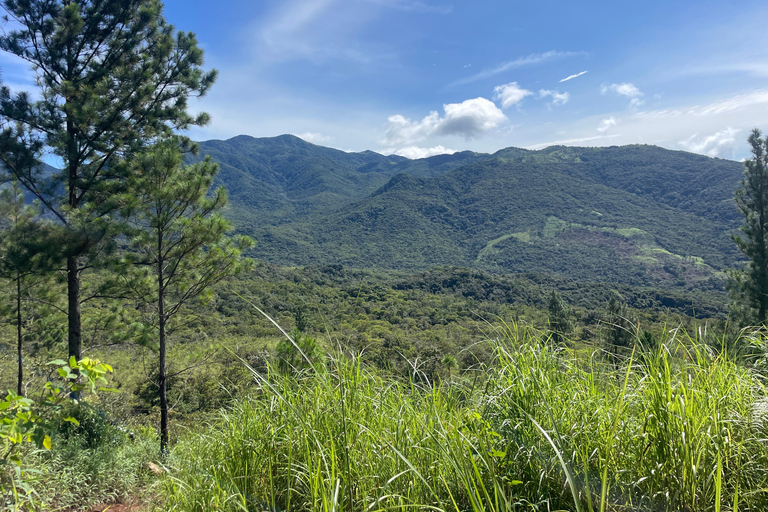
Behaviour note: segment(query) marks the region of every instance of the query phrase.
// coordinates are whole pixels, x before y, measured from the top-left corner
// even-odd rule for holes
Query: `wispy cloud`
[[[577,78],[589,72],[585,70],[585,71],[580,72],[569,76],[560,80],[559,82],[564,82]]]
[[[453,82],[448,86],[453,86],[462,85],[489,78],[509,70],[516,69],[522,67],[536,65],[561,59],[585,54],[582,52],[558,51],[553,50],[543,53],[539,53],[531,54],[525,57],[521,57],[511,61],[505,62],[493,68],[484,70],[468,77]]]
[[[549,90],[541,89],[539,92],[539,98],[551,97],[552,101],[548,103],[548,107],[565,105],[570,99],[570,94],[567,92],[560,93],[559,91],[555,90]]]
[[[410,12],[433,13],[446,15],[452,12],[454,6],[450,5],[446,5],[432,4],[425,2],[413,0],[366,0],[367,2],[386,7]]]
[[[303,132],[305,133],[293,134],[298,137],[308,142],[315,144],[326,144],[332,141],[333,137],[313,132]]]
[[[457,103],[443,105],[444,116],[440,116],[435,110],[419,121],[413,121],[399,114],[389,117],[384,139],[381,142],[384,147],[391,148],[412,146],[428,137],[435,135],[454,135],[469,139],[475,138],[497,127],[507,121],[507,117],[494,103],[487,99],[481,97]]]
[[[525,97],[533,94],[534,93],[521,87],[515,82],[511,82],[507,84],[498,86],[494,88],[494,99],[501,102],[502,108],[506,109],[521,102]]]
[[[618,120],[612,116],[606,119],[602,119],[598,126],[597,131],[602,134],[612,127],[617,125]]]
[[[567,145],[582,144],[588,142],[593,142],[617,137],[620,135],[599,135],[597,136],[583,137],[551,141],[527,146],[527,149],[537,150],[556,145]]]
[[[420,159],[442,154],[452,154],[456,153],[456,150],[446,148],[442,145],[438,145],[430,148],[423,148],[415,146],[410,146],[399,149],[393,153],[410,159]]]
[[[615,84],[603,84],[601,87],[601,93],[605,94],[610,91],[620,95],[632,98],[639,97],[643,96],[643,94],[634,84],[630,83],[623,83],[619,84],[613,83]]]
[[[624,83],[618,84],[614,83],[612,84],[603,84],[601,87],[601,93],[606,94],[612,92],[618,95],[630,98],[629,106],[632,108],[638,108],[644,104],[644,100],[640,99],[644,96],[644,93],[632,83]]]
[[[259,50],[258,55],[259,59],[267,61],[280,61],[298,59],[304,59],[319,63],[336,60],[344,60],[365,63],[376,61],[379,56],[372,44],[368,44],[360,36],[371,21],[377,17],[377,11],[359,2],[351,2],[347,0],[287,0],[261,20],[255,30]]]

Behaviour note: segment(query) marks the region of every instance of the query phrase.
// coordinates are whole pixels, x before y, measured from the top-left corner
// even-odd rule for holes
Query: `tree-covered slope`
[[[475,160],[481,156],[468,151],[454,155],[442,155],[416,161],[397,156],[384,156],[374,152],[349,153],[312,144],[292,135],[283,135],[270,138],[255,138],[241,135],[228,140],[213,140],[200,143],[200,156],[189,160],[196,161],[209,154],[220,166],[218,182],[228,188],[231,203],[230,216],[245,229],[278,225],[318,211],[330,211],[371,194],[398,173],[405,172],[418,176],[435,176],[464,163]]]
[[[740,223],[732,198],[743,169],[740,163],[642,145],[604,148],[551,147],[538,152],[510,147],[491,155],[467,152],[414,160],[368,152],[348,153],[313,145],[290,135],[267,139],[245,137],[201,143],[201,154],[209,154],[222,165],[220,180],[229,188],[232,205],[231,215],[238,228],[257,237],[256,257],[283,264],[339,263],[347,266],[416,269],[446,264],[469,266],[493,271],[553,273],[580,279],[707,289],[722,287],[721,269],[736,263],[738,256],[729,235]]]

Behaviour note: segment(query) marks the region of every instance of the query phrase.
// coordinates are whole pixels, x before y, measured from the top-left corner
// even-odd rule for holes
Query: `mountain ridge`
[[[739,226],[739,214],[732,199],[743,171],[740,163],[646,145],[616,146],[600,148],[554,146],[539,150],[508,147],[491,154],[464,152],[413,160],[371,152],[349,153],[313,144],[291,135],[270,138],[236,137],[228,140],[200,142],[200,154],[208,154],[222,166],[218,180],[230,190],[231,205],[228,214],[240,231],[257,237],[256,257],[272,262],[290,265],[337,263],[349,266],[400,269],[423,269],[437,265],[459,265],[497,272],[545,272],[586,280],[610,281],[643,285],[659,284],[694,289],[723,288],[722,268],[735,265],[740,258],[728,235]]]

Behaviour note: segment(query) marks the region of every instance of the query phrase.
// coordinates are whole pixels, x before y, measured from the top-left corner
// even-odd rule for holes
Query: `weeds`
[[[768,453],[763,426],[752,421],[753,404],[765,393],[750,371],[728,359],[726,351],[717,352],[674,330],[652,351],[634,352],[615,370],[616,361],[597,352],[588,361],[547,344],[545,335],[512,323],[499,331],[494,341],[498,362],[480,381],[468,378],[430,386],[387,378],[361,364],[359,357],[331,356],[326,363],[291,375],[281,371],[253,372],[258,385],[252,397],[225,412],[203,434],[192,435],[171,454],[172,476],[165,481],[165,511],[250,510],[339,512],[423,509],[462,512],[502,512],[516,510],[682,511],[765,510],[768,506]]]

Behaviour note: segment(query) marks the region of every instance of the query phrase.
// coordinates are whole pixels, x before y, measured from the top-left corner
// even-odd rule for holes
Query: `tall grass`
[[[747,369],[675,332],[653,353],[633,353],[617,371],[613,360],[604,364],[598,351],[586,361],[545,343],[543,335],[511,323],[493,339],[499,359],[493,368],[458,381],[430,387],[389,379],[361,364],[359,358],[334,357],[324,366],[291,376],[276,372],[257,374],[257,393],[226,412],[203,433],[192,434],[176,447],[170,460],[172,476],[166,480],[162,509],[186,511],[231,510],[315,511],[319,512],[429,509],[450,511],[499,512],[511,510],[768,510],[768,450],[764,428],[750,422],[753,403],[764,393]]]

